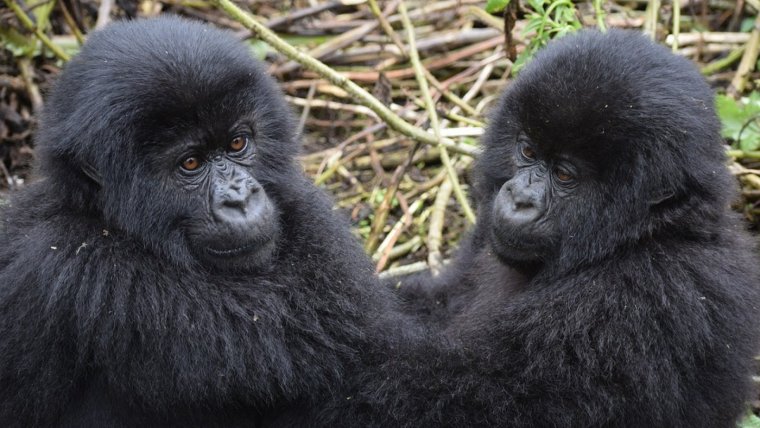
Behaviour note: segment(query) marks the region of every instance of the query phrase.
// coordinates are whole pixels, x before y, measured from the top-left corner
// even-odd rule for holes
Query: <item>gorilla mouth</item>
[[[524,236],[519,234],[515,231],[505,231],[498,227],[492,227],[489,242],[494,251],[500,259],[513,261],[516,260],[526,261],[533,260],[541,260],[545,249],[540,243],[532,241],[529,236]]]
[[[227,249],[221,249],[209,247],[206,248],[207,252],[214,256],[221,257],[231,257],[240,255],[252,252],[256,250],[256,247],[262,247],[267,244],[264,242],[254,241],[238,247]]]

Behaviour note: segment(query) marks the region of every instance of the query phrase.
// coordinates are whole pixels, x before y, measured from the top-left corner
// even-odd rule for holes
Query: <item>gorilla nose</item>
[[[230,183],[224,195],[222,205],[232,208],[244,208],[247,204],[248,200],[257,189],[251,188],[240,182],[233,182],[235,183]]]
[[[505,184],[505,189],[511,198],[515,210],[528,210],[537,208],[536,199],[536,192],[530,187],[521,187],[510,181]]]
[[[216,202],[212,210],[217,219],[231,224],[236,223],[245,223],[249,222],[251,218],[256,217],[262,194],[259,184],[254,180],[245,180],[233,180],[218,187],[216,191]]]
[[[523,224],[532,222],[541,215],[542,207],[540,200],[540,192],[532,186],[522,186],[509,180],[502,188],[499,192],[494,202],[494,209],[498,218],[516,224]]]

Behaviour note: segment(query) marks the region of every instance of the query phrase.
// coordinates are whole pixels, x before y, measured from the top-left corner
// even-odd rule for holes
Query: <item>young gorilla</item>
[[[350,400],[332,405],[322,413],[326,426],[347,419],[349,426],[665,427],[733,427],[749,396],[752,357],[757,349],[758,262],[740,223],[728,209],[736,183],[727,170],[711,90],[691,64],[634,33],[585,31],[552,43],[539,53],[507,90],[491,119],[482,154],[475,168],[479,216],[476,228],[460,250],[455,266],[435,280],[399,285],[412,308],[429,307],[421,316],[439,325],[459,348],[432,355],[424,346],[355,379]]]
[[[365,322],[386,311],[382,288],[374,285],[372,267],[342,221],[335,219],[330,201],[305,178],[294,158],[299,148],[289,110],[271,78],[249,54],[247,47],[222,31],[174,17],[114,24],[92,35],[78,56],[67,65],[49,99],[37,138],[40,179],[15,195],[3,214],[0,230],[0,409],[0,426],[255,426],[282,407],[326,394],[364,345]]]

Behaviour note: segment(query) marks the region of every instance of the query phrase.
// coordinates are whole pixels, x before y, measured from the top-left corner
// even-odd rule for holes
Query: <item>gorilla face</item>
[[[577,168],[569,158],[550,159],[539,153],[525,134],[521,134],[514,146],[513,161],[516,168],[515,174],[501,186],[494,199],[492,210],[493,226],[491,236],[496,254],[501,258],[510,262],[528,262],[542,260],[550,256],[555,242],[559,241],[559,232],[556,222],[551,220],[555,215],[553,211],[561,203],[560,199],[567,197],[577,184],[575,179]]]
[[[658,46],[647,50],[647,65],[630,66],[630,53],[642,49],[641,39],[628,33],[612,31],[604,38],[595,38],[591,32],[553,42],[554,49],[541,50],[505,92],[493,115],[483,142],[484,151],[474,167],[481,228],[502,261],[514,267],[536,267],[550,263],[566,271],[660,234],[703,234],[694,221],[683,220],[696,215],[713,219],[720,214],[712,209],[728,200],[726,177],[711,173],[723,167],[716,159],[722,159],[716,119],[712,113],[712,93],[699,74],[678,72],[693,66]],[[631,50],[609,51],[607,43],[629,46]]]
[[[189,219],[185,230],[189,245],[196,257],[211,266],[231,267],[260,266],[268,264],[275,249],[279,226],[275,204],[255,176],[254,159],[256,153],[255,142],[250,127],[244,126],[229,129],[226,146],[219,147],[190,144],[171,147],[167,150],[165,158],[170,161],[165,167],[173,168],[177,187],[189,194],[196,192],[202,196],[194,200],[200,206],[193,212],[195,217]]]

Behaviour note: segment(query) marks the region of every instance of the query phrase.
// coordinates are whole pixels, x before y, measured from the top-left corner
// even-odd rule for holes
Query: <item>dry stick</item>
[[[404,229],[408,228],[412,223],[413,217],[422,206],[424,201],[430,196],[430,192],[423,194],[410,205],[408,210],[404,214],[394,225],[391,230],[383,241],[378,247],[377,251],[373,254],[372,259],[376,261],[376,272],[380,272],[386,265],[390,255],[394,251],[394,246]]]
[[[113,4],[113,0],[101,0],[100,5],[98,9],[98,13],[96,22],[95,27],[97,29],[101,29],[110,22],[110,12],[112,8]]]
[[[742,46],[738,48],[733,50],[725,57],[718,60],[712,62],[704,66],[700,71],[704,75],[708,76],[724,68],[729,66],[742,57],[745,47],[743,44]]]
[[[387,127],[386,123],[380,122],[362,131],[351,136],[335,147],[324,151],[307,155],[304,159],[315,156],[324,157],[316,174],[315,184],[321,184],[331,177],[333,173],[329,171],[323,172],[328,159],[335,157],[339,160],[335,162],[341,165],[346,163],[348,159],[341,159],[346,148],[350,144],[362,138],[368,137],[381,130]],[[362,151],[371,145],[377,147],[382,140],[380,141],[370,142],[363,145],[351,155],[352,159],[362,153]],[[398,138],[392,138],[384,141],[397,142]],[[409,109],[406,106],[402,111],[402,114]]]
[[[440,248],[442,241],[442,231],[445,220],[446,207],[453,189],[451,180],[448,177],[440,186],[434,202],[429,222],[429,229],[427,238],[428,260],[432,275],[439,275],[443,259]]]
[[[672,0],[673,16],[673,27],[672,34],[674,37],[674,42],[672,48],[673,52],[676,52],[678,49],[678,40],[680,32],[680,0]]]
[[[393,29],[390,24],[380,12],[380,11],[375,0],[369,0],[369,4],[370,8],[380,22],[380,25],[388,36],[398,48],[402,55],[407,56],[405,44]],[[459,106],[464,110],[471,114],[475,113],[474,109],[460,98],[450,91],[436,79],[430,71],[423,67],[423,70],[427,79],[446,99]]]
[[[64,17],[64,19],[74,35],[79,45],[82,45],[84,42],[84,37],[77,25],[76,22],[71,15],[65,3],[66,2],[60,2],[60,7]]]
[[[404,194],[404,198],[410,199],[419,194],[424,193],[433,188],[438,186],[446,179],[447,175],[445,170],[441,169],[433,178],[427,181],[414,186],[413,188]]]
[[[595,14],[597,22],[597,26],[602,32],[606,31],[605,19],[604,12],[602,5],[602,0],[594,0],[594,6]],[[675,8],[675,3],[679,0],[674,0],[674,6]]]
[[[485,68],[503,57],[502,52],[497,52],[462,71],[450,77],[442,83],[446,88],[465,79],[478,72],[480,72]],[[465,100],[462,98],[467,104],[469,100]],[[477,114],[476,110],[473,114]]]
[[[378,117],[374,111],[362,105],[348,104],[329,100],[313,99],[311,100],[285,95],[285,99],[291,104],[298,106],[304,107],[308,105],[314,107],[326,108],[330,110],[345,110],[357,114],[361,114],[378,119]]]
[[[422,244],[422,239],[419,235],[415,235],[405,242],[395,246],[388,252],[388,257],[387,257],[389,261],[397,259],[413,251],[416,251]],[[760,197],[760,192],[759,190],[755,198]]]
[[[378,5],[376,0],[369,0],[368,2],[370,9],[380,23],[381,27],[388,36],[399,49],[400,53],[405,56],[405,52],[406,48],[400,38],[393,29],[386,17],[381,11]],[[395,9],[397,7],[397,3],[393,8]]]
[[[465,45],[469,45],[493,38],[500,34],[498,30],[487,28],[473,28],[455,32],[448,32],[434,33],[423,39],[417,39],[418,52],[426,50],[449,50],[448,45],[454,43],[461,46]],[[407,58],[406,48],[400,50],[396,45],[388,44],[381,45],[377,44],[370,44],[345,50],[345,52],[332,54],[322,58],[325,61],[333,61],[342,60],[345,62],[351,61],[358,62],[363,62],[369,59],[376,59],[382,54],[386,54],[393,55],[385,61],[397,61]],[[377,70],[385,69],[379,65],[373,67]]]
[[[375,216],[370,233],[365,244],[365,249],[367,253],[373,253],[378,245],[379,237],[385,225],[392,203],[393,195],[395,195],[401,180],[407,169],[412,162],[415,153],[419,147],[419,141],[413,145],[413,146],[405,163],[399,166],[395,170],[380,206],[375,210]]]
[[[381,122],[352,135],[333,148],[328,149],[322,152],[318,152],[311,155],[318,155],[323,158],[316,175],[321,175],[325,168],[327,159],[335,155],[341,157],[346,147],[352,143],[368,136],[385,128],[386,124]]]
[[[712,43],[697,47],[697,46],[690,47],[686,47],[679,49],[677,53],[682,56],[687,57],[697,57],[698,55],[711,54],[722,54],[728,51],[734,50],[738,46],[729,44],[718,44]]]
[[[705,32],[691,32],[689,33],[682,33],[675,37],[671,34],[666,37],[666,43],[673,45],[674,43],[678,45],[683,46],[698,44],[718,43],[733,44],[745,44],[750,38],[750,34],[746,33],[727,33]]]
[[[476,115],[477,113],[473,107],[456,95],[447,89],[448,85],[443,84],[428,70],[424,68],[425,75],[429,82],[446,98],[451,102],[457,106],[464,110],[471,115]]]
[[[497,29],[503,32],[505,28],[503,21],[496,18],[490,14],[480,7],[472,6],[467,9],[468,13],[474,16],[484,23],[489,26]]]
[[[644,31],[653,41],[656,37],[657,27],[658,12],[660,7],[661,0],[649,0],[647,5],[644,26]]]
[[[448,52],[445,56],[428,62],[425,66],[428,70],[434,70],[444,68],[462,59],[470,57],[476,54],[493,48],[503,43],[503,36],[499,35],[459,50]],[[355,72],[346,72],[341,77],[358,81],[367,82],[374,82],[378,80],[379,76],[379,72],[375,71],[359,71]],[[414,68],[404,68],[406,69],[393,70],[386,72],[386,77],[392,80],[409,78],[414,76]],[[305,73],[304,76],[309,76],[309,73]],[[318,75],[320,73],[314,70]]]
[[[494,68],[493,61],[487,62],[477,79],[468,91],[462,98],[463,102],[467,103],[475,97],[492,73]],[[454,114],[458,113],[457,106],[455,106],[450,112]],[[501,57],[501,48],[499,51],[491,57]],[[444,121],[444,126],[448,126],[448,121]],[[479,129],[482,131],[485,125]]]
[[[328,10],[342,6],[342,3],[338,1],[334,1],[326,3],[307,8],[294,11],[285,16],[280,17],[269,20],[266,25],[270,29],[274,30],[280,27],[291,25],[301,19],[324,12]]]
[[[33,110],[35,113],[39,113],[43,105],[43,100],[38,87],[33,80],[34,70],[28,57],[19,57],[17,63],[29,97],[31,101]]]
[[[480,121],[462,116],[457,114],[459,110],[459,106],[455,106],[451,111],[436,110],[439,116],[443,116],[446,120],[456,122],[461,122],[480,128],[485,128],[485,123]],[[445,126],[446,121],[443,121],[441,127],[441,135],[451,137],[452,135],[459,136],[477,136],[482,134],[482,130],[475,130],[471,127],[457,128],[446,128]],[[415,97],[411,101],[419,107],[426,108],[425,102]],[[457,110],[453,111],[455,107]]]
[[[760,48],[760,14],[755,18],[754,26],[749,40],[746,45],[745,51],[736,73],[727,91],[733,96],[737,96],[743,91],[748,79],[749,75],[754,69],[757,61]]]
[[[371,21],[344,33],[343,34],[308,51],[306,54],[316,59],[320,59],[327,55],[345,47],[359,40],[374,30],[378,25],[378,21]],[[290,72],[298,68],[299,64],[293,61],[290,61],[285,64],[276,68],[276,73],[283,74]]]
[[[760,177],[757,176],[752,174],[746,174],[748,175],[744,175],[740,176],[740,181],[756,189],[760,189]]]
[[[11,9],[24,27],[35,34],[38,39],[60,59],[67,62],[70,58],[63,50],[52,42],[42,31],[39,27],[38,28],[29,17],[14,0],[5,0],[6,5]]]
[[[438,144],[459,153],[474,156],[477,150],[475,147],[459,144],[449,139],[438,140],[432,134],[410,124],[395,114],[381,102],[364,89],[344,76],[336,72],[323,63],[303,53],[280,38],[274,33],[238,7],[229,0],[210,0],[214,4],[246,28],[254,32],[264,41],[283,54],[336,85],[345,90],[364,105],[377,113],[380,118],[389,124],[393,129],[418,141],[430,144]],[[4,0],[8,2],[13,0]]]
[[[380,9],[377,5],[376,0],[369,0],[369,4],[370,8],[380,22],[380,25],[383,30],[398,48],[402,55],[407,56],[406,49],[403,42],[399,36],[393,29],[390,24],[380,12]],[[450,91],[439,82],[428,69],[423,67],[423,71],[425,72],[425,76],[442,95],[447,99],[469,113],[473,114],[476,112],[472,107]]]
[[[753,151],[731,150],[727,150],[726,152],[728,156],[733,157],[739,159],[743,159],[741,158],[747,159],[760,160],[760,151]]]
[[[442,112],[442,115],[446,117],[449,120],[453,122],[463,123],[469,125],[473,127],[481,128],[485,128],[486,123],[479,120],[468,117],[463,116],[453,111],[453,110],[446,112]]]
[[[403,25],[406,29],[409,48],[409,52],[410,60],[415,71],[416,78],[419,84],[422,95],[427,107],[428,114],[435,138],[441,140],[440,130],[440,126],[434,104],[424,74],[423,68],[416,47],[414,33],[414,29],[409,18],[405,3],[402,0],[399,6],[399,11],[401,15]],[[475,222],[475,215],[471,208],[466,195],[460,186],[457,173],[449,157],[448,152],[445,147],[440,146],[440,150],[441,160],[449,175],[454,193],[464,212],[465,216],[471,224]]]
[[[310,112],[311,106],[311,101],[312,101],[316,91],[316,82],[313,82],[308,91],[306,99],[307,102],[303,109],[302,113],[299,120],[296,132],[297,136],[301,134],[304,128],[305,124]]]
[[[428,268],[426,261],[421,261],[401,266],[392,268],[378,274],[378,277],[382,280],[399,276],[409,275],[415,273],[424,271]],[[397,286],[401,284],[399,283]]]

